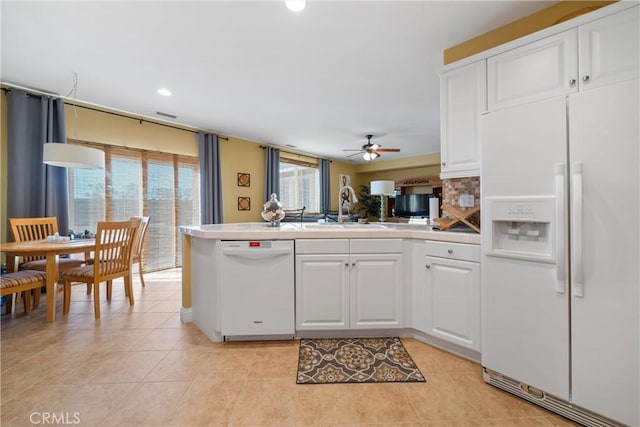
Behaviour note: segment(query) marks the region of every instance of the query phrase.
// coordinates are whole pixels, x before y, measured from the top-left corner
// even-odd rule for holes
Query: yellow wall
[[[224,223],[237,222],[251,222],[262,221],[260,214],[264,201],[264,178],[265,174],[264,159],[264,150],[256,143],[230,137],[228,141],[220,140],[221,172],[223,204],[223,219]],[[238,197],[251,197],[251,211],[238,211]],[[237,173],[250,173],[250,187],[243,187],[237,186]]]
[[[356,183],[359,189],[359,185],[369,185],[370,181],[375,180],[390,180],[397,181],[408,178],[419,177],[431,177],[438,178],[440,173],[440,153],[429,154],[392,160],[376,161],[356,166]]]
[[[192,156],[198,156],[197,138],[196,133],[188,129],[176,129],[148,122],[85,108],[65,105],[68,138],[81,141],[107,144],[132,148]],[[223,205],[223,220],[228,223],[261,221],[260,213],[264,202],[264,151],[258,143],[237,138],[229,137],[228,141],[220,139],[221,170]],[[1,95],[0,114],[1,118],[0,141],[0,180],[0,224],[6,224],[6,184],[7,180],[6,167],[6,97]],[[356,178],[355,165],[334,161],[331,165],[331,182],[332,194],[338,194],[338,174],[346,174]],[[251,174],[251,182],[249,187],[241,187],[237,185],[237,176],[239,172]],[[238,197],[251,197],[251,211],[238,211]],[[1,226],[0,231],[0,241],[6,241],[6,226]],[[331,201],[331,210],[338,210],[337,198]],[[294,154],[294,158],[313,161],[305,156]]]
[[[74,109],[72,105],[65,105],[65,116],[67,127],[67,137],[71,139],[147,150],[193,156],[197,157],[198,151],[196,134],[189,130],[182,130],[121,116],[79,107]]]
[[[540,11],[508,24],[449,48],[444,51],[443,58],[445,65],[530,34],[583,14],[616,2],[614,1],[589,1],[563,1]]]

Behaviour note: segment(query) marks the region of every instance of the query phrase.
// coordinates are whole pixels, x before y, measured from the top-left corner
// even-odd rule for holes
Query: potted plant
[[[358,204],[359,212],[365,219],[376,218],[379,216],[380,212],[381,201],[380,197],[376,196],[372,196],[370,193],[370,187],[366,185],[360,185],[360,190],[358,196]]]

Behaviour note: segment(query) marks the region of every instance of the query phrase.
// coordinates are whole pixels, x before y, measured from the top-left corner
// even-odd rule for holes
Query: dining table
[[[0,244],[0,250],[6,255],[7,272],[11,272],[16,271],[18,267],[16,261],[19,256],[44,256],[46,260],[46,296],[47,322],[55,321],[56,285],[58,281],[58,260],[61,255],[83,253],[88,254],[95,250],[95,239],[79,239],[77,240],[65,240],[61,241],[41,240],[35,240],[29,241],[4,243]]]

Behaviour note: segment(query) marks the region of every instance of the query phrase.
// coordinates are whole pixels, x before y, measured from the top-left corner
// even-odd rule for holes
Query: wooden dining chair
[[[97,226],[96,237],[95,255],[93,264],[67,270],[62,274],[64,282],[64,294],[63,315],[68,314],[70,306],[71,286],[72,282],[81,282],[94,287],[94,312],[96,320],[100,318],[100,283],[106,282],[106,290],[107,300],[111,301],[112,291],[112,281],[117,278],[123,278],[126,295],[130,305],[134,305],[131,275],[132,257],[132,248],[139,225],[139,220],[134,219],[128,221],[98,222]]]
[[[132,264],[138,264],[138,271],[140,278],[142,286],[145,287],[145,284],[143,274],[143,248],[148,227],[150,219],[150,216],[132,216],[131,219],[140,221],[139,228],[133,243],[132,252]]]
[[[23,270],[15,272],[0,275],[0,296],[12,296],[19,293],[24,292],[23,300],[24,304],[24,310],[25,314],[29,314],[31,310],[30,293],[31,290],[40,290],[40,288],[46,284],[46,273],[35,270]]]
[[[58,232],[57,217],[24,217],[22,218],[9,218],[9,223],[12,236],[15,242],[42,240]],[[46,256],[27,256],[25,257],[18,257],[18,270],[29,270],[46,271]],[[59,257],[58,262],[58,271],[61,272],[71,268],[79,267],[85,262],[80,259],[76,259],[68,257]],[[40,296],[40,288],[32,288],[34,292],[33,309],[38,308]],[[10,295],[5,312],[11,312],[13,295]]]
[[[15,242],[20,242],[38,240],[43,240],[52,235],[58,232],[57,217],[37,217],[35,218],[9,218],[9,222],[13,238]],[[46,271],[46,260],[44,256],[31,256],[18,258],[19,270],[31,270]],[[58,270],[61,272],[71,268],[80,267],[84,262],[84,260],[65,257],[60,257],[58,263]]]

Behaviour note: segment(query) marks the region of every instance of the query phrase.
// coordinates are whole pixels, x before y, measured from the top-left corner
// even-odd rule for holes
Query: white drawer
[[[349,254],[349,239],[299,239],[295,241],[295,250],[296,254]]]
[[[426,241],[426,255],[445,258],[475,262],[480,262],[480,246],[478,245],[455,243],[436,241]]]
[[[403,253],[403,239],[350,239],[350,253],[355,254],[369,254],[392,253]]]

